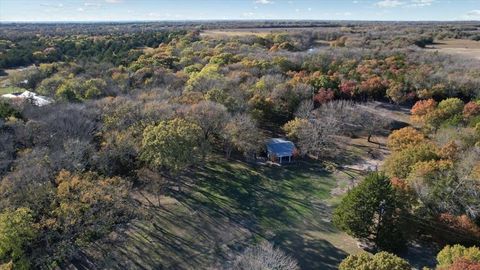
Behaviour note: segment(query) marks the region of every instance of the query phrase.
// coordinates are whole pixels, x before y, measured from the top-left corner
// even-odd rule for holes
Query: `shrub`
[[[358,255],[350,255],[339,264],[339,270],[397,270],[410,270],[411,268],[408,262],[401,258],[393,254],[386,252],[379,252],[372,256],[372,255],[366,253],[362,253]]]
[[[334,99],[334,91],[330,89],[327,89],[321,88],[318,92],[314,97],[314,101],[320,104],[323,104],[328,102]]]
[[[464,105],[463,101],[458,98],[449,98],[442,100],[438,105],[437,109],[441,111],[442,116],[445,120],[455,116],[455,115],[460,114],[463,112]]]
[[[476,102],[472,101],[465,104],[465,105],[463,109],[463,117],[467,119],[480,114],[480,106],[479,102]]]
[[[296,140],[300,131],[301,128],[307,125],[308,125],[308,120],[300,118],[296,118],[286,123],[282,128],[288,138]]]
[[[5,119],[11,117],[19,118],[21,117],[20,113],[11,106],[8,102],[1,100],[0,101],[0,119]]]
[[[456,263],[463,260],[475,263],[480,263],[480,249],[474,246],[469,248],[457,244],[452,246],[448,245],[443,248],[437,255],[438,267],[441,268],[445,268],[449,269],[449,267]]]

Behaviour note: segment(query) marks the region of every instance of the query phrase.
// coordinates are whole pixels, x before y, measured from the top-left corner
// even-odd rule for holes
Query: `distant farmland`
[[[223,29],[219,29],[205,30],[200,34],[203,36],[217,37],[220,36],[243,36],[254,35],[263,37],[269,34],[276,33],[289,33],[300,32],[308,30],[321,30],[325,32],[334,31],[338,30],[338,27],[328,27],[330,28],[322,27],[280,27],[278,28],[274,27],[266,28],[260,27],[258,28],[241,28]]]

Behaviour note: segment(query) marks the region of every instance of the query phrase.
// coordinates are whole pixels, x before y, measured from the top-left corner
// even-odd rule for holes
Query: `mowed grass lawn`
[[[295,164],[279,167],[258,166],[236,161],[228,161],[220,157],[215,157],[183,181],[188,182],[187,186],[164,197],[160,206],[150,207],[143,205],[138,208],[145,216],[134,221],[124,231],[114,234],[111,238],[115,240],[106,245],[98,245],[88,250],[91,261],[99,262],[98,267],[141,269],[205,269],[209,267],[220,267],[224,262],[232,259],[235,253],[243,249],[247,245],[266,239],[297,259],[302,269],[336,269],[339,262],[350,253],[360,252],[352,238],[337,230],[331,223],[331,207],[327,202],[332,200],[330,192],[342,175],[330,173],[314,162],[299,161]]]

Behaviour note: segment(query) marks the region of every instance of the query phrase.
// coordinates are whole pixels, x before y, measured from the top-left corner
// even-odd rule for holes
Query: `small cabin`
[[[270,139],[266,142],[267,154],[269,160],[275,161],[281,164],[285,162],[291,163],[295,150],[295,146],[293,142],[280,138],[273,138],[271,139]]]

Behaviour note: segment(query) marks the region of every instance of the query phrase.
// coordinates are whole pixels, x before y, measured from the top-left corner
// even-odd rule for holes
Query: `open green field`
[[[22,88],[9,86],[10,87],[0,87],[0,95],[9,94],[11,93],[22,92],[26,90]]]
[[[138,211],[144,216],[131,224],[121,232],[111,236],[109,243],[110,248],[104,249],[105,245],[99,244],[87,250],[90,261],[101,262],[97,267],[105,267],[117,269],[203,269],[210,267],[218,267],[229,259],[247,243],[252,243],[267,239],[297,259],[302,269],[335,269],[340,261],[350,253],[361,252],[352,238],[334,228],[330,221],[331,209],[329,202],[332,198],[330,192],[338,182],[350,177],[342,173],[330,173],[317,163],[301,161],[295,164],[281,167],[258,166],[236,161],[229,161],[216,156],[214,161],[207,162],[204,167],[193,172],[185,181],[190,183],[179,191],[173,191],[166,197],[162,197],[161,203],[154,206],[139,198]],[[154,195],[142,193],[144,197],[156,202]]]

